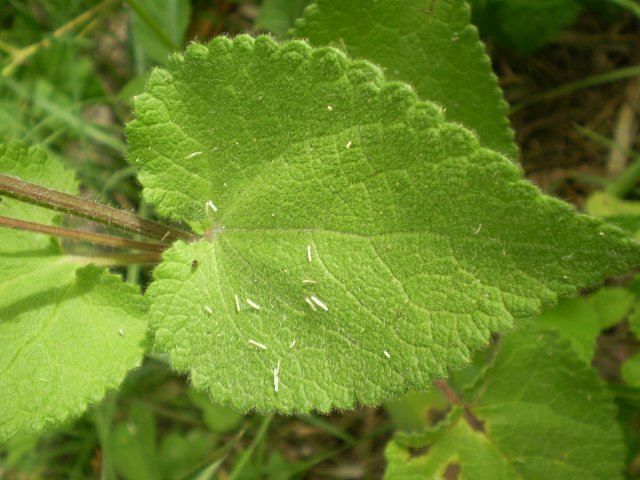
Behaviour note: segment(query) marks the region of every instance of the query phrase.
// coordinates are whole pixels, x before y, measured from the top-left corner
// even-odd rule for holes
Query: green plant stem
[[[63,227],[47,225],[24,221],[2,216],[0,216],[0,227],[46,234],[61,237],[102,245],[121,248],[127,248],[153,252],[161,252],[168,248],[166,244],[137,241],[119,237],[90,232],[76,230]]]
[[[104,1],[71,20],[53,32],[52,35],[24,48],[15,51],[11,56],[10,62],[2,69],[1,74],[4,77],[11,75],[15,70],[19,66],[39,50],[50,47],[52,43],[52,38],[58,38],[66,34],[74,29],[79,25],[87,21],[104,9],[112,4],[116,4],[118,0],[104,0]]]
[[[510,110],[510,116],[523,109],[535,104],[550,100],[588,88],[599,85],[633,77],[640,75],[640,66],[636,65],[601,74],[596,75],[576,81],[564,84],[550,90],[532,95],[528,98],[513,105]]]
[[[233,470],[229,475],[228,480],[236,480],[242,472],[242,471],[251,457],[259,442],[261,442],[266,434],[269,426],[274,416],[273,412],[264,418],[255,436],[248,449],[245,450],[236,464]]]
[[[471,411],[461,400],[452,388],[448,384],[445,380],[436,380],[434,384],[444,395],[451,404],[462,407],[463,411],[463,417],[470,427],[477,432],[484,432],[484,425],[482,421],[475,417]]]
[[[640,179],[640,154],[630,149],[625,149],[612,140],[592,130],[580,125],[574,125],[579,134],[597,143],[610,149],[615,149],[630,157],[633,161],[622,173],[608,183],[605,189],[606,192],[618,197],[623,198],[632,191]]]
[[[160,241],[165,246],[169,246],[170,242],[179,239],[190,241],[198,239],[195,235],[160,223],[144,219],[134,214],[103,205],[80,197],[63,193],[0,174],[0,194],[29,203],[91,220],[124,230],[134,232]]]

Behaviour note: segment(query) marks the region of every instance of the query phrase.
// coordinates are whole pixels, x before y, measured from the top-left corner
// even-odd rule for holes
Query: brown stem
[[[189,241],[198,240],[197,236],[179,229],[156,222],[144,219],[134,214],[103,205],[80,197],[67,194],[23,181],[0,173],[0,194],[43,207],[73,215],[78,216],[124,230],[131,231],[158,240],[171,242],[178,239]]]
[[[440,390],[451,404],[463,407],[463,417],[472,429],[479,432],[484,432],[484,423],[473,414],[467,405],[464,405],[454,390],[450,387],[446,381],[442,380],[436,380],[434,383],[436,387]]]
[[[84,231],[80,231],[62,227],[39,224],[0,216],[0,227],[37,232],[56,236],[69,238],[108,246],[134,249],[153,252],[161,252],[168,248],[166,244],[139,241],[118,237]]]

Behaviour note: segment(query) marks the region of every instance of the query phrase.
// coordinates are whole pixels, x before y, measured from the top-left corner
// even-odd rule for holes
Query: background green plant
[[[221,468],[233,478],[255,478],[262,473],[276,478],[299,477],[328,458],[340,459],[342,449],[357,449],[364,453],[372,438],[379,437],[395,425],[403,428],[433,430],[446,439],[452,430],[468,428],[457,407],[451,410],[443,422],[426,425],[422,417],[417,423],[394,416],[394,425],[382,422],[357,439],[349,430],[349,422],[359,422],[358,417],[328,420],[322,417],[276,418],[269,416],[240,417],[214,405],[169,374],[164,356],[151,355],[140,370],[132,372],[121,390],[73,425],[38,439],[15,438],[4,447],[3,466],[4,470],[77,477],[91,476],[92,467],[106,479],[117,473],[125,478],[180,478],[190,474],[210,478]],[[151,214],[145,205],[138,205],[139,187],[132,179],[133,171],[122,163],[124,144],[121,126],[130,116],[128,96],[141,91],[145,69],[162,60],[162,53],[185,43],[186,22],[162,23],[177,17],[169,16],[143,2],[130,2],[128,8],[111,1],[99,6],[101,16],[122,16],[130,31],[96,34],[103,17],[91,16],[76,29],[54,39],[51,46],[39,48],[22,64],[12,48],[6,48],[2,111],[6,114],[1,125],[4,139],[20,138],[31,144],[40,143],[77,170],[82,186],[95,198]],[[562,345],[560,356],[568,355],[566,345],[555,337],[566,336],[576,350],[576,358],[589,362],[599,333],[628,318],[632,331],[637,332],[634,282],[629,285],[591,297],[569,300],[541,318],[540,323],[556,334],[540,333],[549,345]],[[53,2],[36,5],[13,2],[3,11],[10,26],[2,39],[7,47],[25,47],[48,37],[46,33],[88,11],[96,3],[76,2],[61,8]],[[315,451],[307,460],[288,461],[275,449],[268,449],[269,432],[300,428],[300,424],[324,433],[337,448]],[[473,411],[485,396],[472,397],[501,365],[502,343],[452,379],[451,386]],[[635,357],[630,357],[621,370],[626,383],[611,387],[620,405],[619,419],[629,447],[627,465],[632,461],[638,436],[632,427],[637,403]],[[131,64],[96,65],[92,52],[113,38],[130,47]],[[609,427],[609,452],[612,464],[602,466],[601,475],[615,474],[622,467],[620,436],[611,422],[613,410],[608,408],[603,423]],[[582,379],[602,394],[602,403],[611,404],[611,396],[586,365]],[[436,411],[444,402],[420,398],[415,409],[423,413]],[[124,272],[132,283],[146,283],[147,273],[134,266]],[[287,23],[296,16],[301,7],[286,5]],[[424,455],[410,455],[409,467],[419,468]],[[398,458],[389,447],[386,454],[393,468],[398,468]],[[176,7],[188,12],[188,4],[167,2],[167,12]],[[389,406],[389,412],[410,411],[407,407]],[[599,414],[585,409],[586,417],[595,421]],[[613,300],[597,300],[600,295],[619,295]],[[612,313],[605,307],[614,303],[620,310]],[[582,319],[579,325],[571,321],[572,314]],[[505,389],[511,391],[518,379],[512,380]],[[515,334],[510,342],[507,335],[503,342],[518,343]],[[465,455],[454,452],[460,459],[464,469]],[[402,434],[391,445],[402,445]],[[550,348],[532,356],[536,357],[554,350]],[[582,371],[573,358],[575,372]],[[284,35],[284,27],[277,27],[279,35]],[[446,450],[446,442],[437,446]],[[613,209],[614,218],[621,211]]]

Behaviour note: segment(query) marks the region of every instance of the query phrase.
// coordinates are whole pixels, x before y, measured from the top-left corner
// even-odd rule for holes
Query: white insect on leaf
[[[201,151],[197,151],[185,156],[184,159],[187,160],[194,158],[200,155],[202,155],[202,153]]]
[[[310,300],[314,303],[319,307],[325,311],[327,311],[329,310],[327,305],[318,298],[316,296],[312,296],[311,295]]]
[[[211,307],[207,305],[205,305],[204,308],[209,315],[213,314],[213,311]]]
[[[256,310],[260,310],[261,306],[256,303],[252,300],[248,298],[246,300],[247,304]]]
[[[352,141],[351,140],[346,144],[346,148],[349,149],[350,149],[352,145]]]
[[[328,111],[331,112],[333,111],[333,107],[332,105],[328,105],[327,108]]]
[[[125,333],[123,329],[121,327],[118,331],[119,335],[122,337],[123,337]]]
[[[267,346],[264,344],[256,341],[252,339],[249,339],[248,342],[250,344],[264,350],[267,350]]]
[[[279,390],[279,376],[280,366],[280,362],[279,359],[276,368],[274,368],[273,373],[273,379],[274,391],[277,393]]]
[[[317,281],[309,279],[303,279],[302,282],[302,284],[309,285],[317,284]]]
[[[209,209],[214,212],[214,213],[218,211],[218,210],[217,206],[213,203],[214,202],[210,200],[205,203],[205,215],[208,213]]]
[[[385,357],[390,358],[391,358],[391,356],[388,351],[384,350],[384,352],[383,352],[385,356]]]
[[[292,341],[289,346],[290,349],[293,349],[294,348],[296,344],[296,340],[295,339],[293,340]]]
[[[305,297],[305,302],[310,306],[313,311],[317,311],[316,305],[312,301],[309,297]]]
[[[239,313],[241,308],[239,296],[238,295],[234,295],[236,309]]]
[[[307,256],[308,262],[312,262],[312,255],[311,246],[309,245],[307,245]]]

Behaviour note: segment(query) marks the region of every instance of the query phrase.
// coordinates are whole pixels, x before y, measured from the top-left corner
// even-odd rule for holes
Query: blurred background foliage
[[[85,196],[151,217],[154,212],[139,201],[140,187],[123,158],[125,151],[124,125],[131,117],[130,97],[142,91],[148,69],[166,62],[168,54],[193,40],[202,42],[220,34],[269,32],[283,39],[310,0],[229,1],[225,0],[0,0],[0,141],[15,139],[44,146],[77,171]],[[446,414],[448,403],[438,390],[414,394],[380,409],[366,408],[324,416],[243,416],[215,404],[189,387],[187,379],[171,375],[166,357],[150,353],[142,368],[130,373],[121,390],[113,393],[83,418],[38,438],[17,438],[0,448],[0,478],[201,479],[382,478],[385,463],[383,449],[395,429],[414,430],[439,422]],[[521,163],[529,177],[545,190],[634,231],[640,231],[638,140],[636,115],[624,123],[620,118],[626,105],[636,112],[640,106],[638,4],[631,0],[548,0],[535,3],[522,0],[472,0],[473,17],[485,39],[508,101],[514,106],[512,120],[521,150]],[[617,395],[621,422],[629,443],[627,478],[640,478],[640,344],[634,335],[640,335],[640,290],[636,283],[617,279],[600,294],[566,301],[539,321],[567,335],[580,355],[595,365]],[[474,384],[493,357],[495,346],[478,355],[478,361],[452,378],[454,388]],[[149,273],[135,268],[125,273],[128,280],[145,284]],[[614,152],[623,152],[622,167],[611,173]],[[616,135],[620,128],[631,134],[625,144]],[[581,326],[566,322],[577,315]]]

